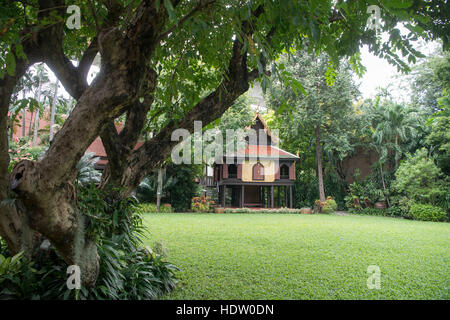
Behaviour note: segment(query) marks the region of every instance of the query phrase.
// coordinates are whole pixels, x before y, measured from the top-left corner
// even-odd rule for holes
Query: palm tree
[[[373,141],[382,149],[381,152],[383,163],[389,152],[389,151],[393,151],[395,155],[395,165],[394,169],[398,169],[399,162],[404,152],[401,146],[401,143],[415,137],[419,127],[419,118],[412,109],[408,109],[399,104],[395,104],[391,102],[386,102],[380,105],[379,100],[377,100],[372,110],[372,123],[374,128],[372,136]]]
[[[409,139],[414,138],[417,134],[417,130],[419,126],[419,119],[416,115],[413,110],[405,108],[401,105],[386,101],[382,105],[379,98],[371,108],[372,119],[371,120],[373,129],[372,138],[372,145],[380,156],[379,165],[381,179],[385,193],[387,192],[384,176],[384,165],[390,152],[394,152],[395,160],[394,171],[398,168],[400,160],[405,151],[401,144]],[[388,205],[390,205],[388,196],[387,198]]]

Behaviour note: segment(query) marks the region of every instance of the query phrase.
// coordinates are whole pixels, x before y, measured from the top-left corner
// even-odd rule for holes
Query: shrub
[[[192,198],[191,205],[191,210],[195,212],[211,212],[213,206],[215,202],[209,197],[205,196],[201,195],[203,196]]]
[[[410,209],[410,213],[413,219],[417,220],[428,221],[446,221],[447,219],[447,214],[442,208],[426,204],[413,204]]]
[[[33,160],[33,161],[37,160],[42,153],[45,147],[40,146],[32,147],[32,145],[29,137],[23,137],[21,138],[16,138],[10,142],[8,152],[11,160],[9,164],[9,171],[11,172],[13,168],[16,164],[22,160]]]
[[[226,208],[224,209],[224,213],[301,213],[300,209],[294,209],[282,207],[283,208],[268,208],[252,209],[244,207],[242,208]]]
[[[296,173],[296,179],[293,188],[293,204],[295,208],[308,207],[313,206],[315,199],[319,198],[318,181],[316,171],[315,169],[303,169],[296,165],[297,170]],[[338,205],[338,208],[344,209],[345,208],[346,182],[336,174],[334,170],[327,170],[327,171],[324,177],[324,186],[326,193],[332,195]]]
[[[315,201],[314,212],[319,213],[317,212],[324,213],[331,213],[337,210],[337,204],[335,200],[330,196],[323,202],[319,200],[317,200]]]
[[[177,165],[170,163],[165,168],[163,176],[162,193],[161,201],[163,202],[170,203],[174,211],[180,212],[184,212],[190,209],[191,199],[200,193],[199,184],[194,180],[201,172],[201,165],[184,165],[186,164]],[[158,173],[154,172],[145,178],[141,183],[136,190],[136,196],[139,201],[145,203],[152,203],[156,202],[157,184],[158,184],[157,179]]]
[[[157,212],[157,205],[153,203],[141,203],[136,206],[136,212],[141,214],[148,213],[153,213]],[[170,204],[164,204],[160,206],[160,212],[163,213],[173,213],[173,210]]]
[[[325,204],[322,208],[322,213],[331,213],[337,210],[337,204],[335,200],[331,197],[328,197],[326,201],[325,200]]]
[[[347,208],[353,208],[358,210],[364,208],[372,207],[375,202],[381,201],[385,201],[385,196],[382,190],[377,188],[375,183],[370,180],[365,180],[362,182],[355,182],[349,185],[349,195],[345,197],[346,204]]]
[[[383,216],[389,216],[388,210],[386,209],[368,208],[363,208],[358,210],[353,208],[352,208],[348,211],[355,214],[364,215]]]
[[[169,196],[169,200],[175,212],[184,212],[190,209],[191,203],[191,199],[195,196],[199,194],[199,184],[195,182],[195,178],[198,176],[201,169],[201,165],[171,165],[166,168],[167,175],[171,177],[171,182],[165,189]]]
[[[395,174],[396,180],[393,187],[401,194],[419,203],[428,203],[432,205],[439,205],[445,208],[449,207],[446,199],[448,184],[442,177],[442,172],[435,164],[433,160],[427,156],[427,150],[423,147],[413,155],[408,155],[408,159],[401,163]]]

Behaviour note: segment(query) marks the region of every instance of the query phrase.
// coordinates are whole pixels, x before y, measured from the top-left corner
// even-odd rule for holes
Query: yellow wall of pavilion
[[[275,171],[276,165],[275,161],[271,160],[261,160],[260,162],[264,167],[264,180],[254,180],[252,179],[253,167],[257,162],[256,160],[247,160],[242,163],[242,181],[249,182],[273,182],[275,179]]]

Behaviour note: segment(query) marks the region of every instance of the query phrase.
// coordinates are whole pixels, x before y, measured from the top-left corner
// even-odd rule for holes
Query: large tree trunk
[[[317,165],[318,181],[319,193],[320,201],[324,202],[326,200],[324,188],[323,176],[322,161],[321,151],[320,130],[319,125],[317,125],[315,129],[316,145],[316,153]]]

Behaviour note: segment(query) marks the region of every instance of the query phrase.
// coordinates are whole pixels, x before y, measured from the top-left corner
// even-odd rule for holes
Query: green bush
[[[295,208],[312,207],[314,203],[315,199],[319,198],[318,181],[315,169],[302,170],[299,166],[297,166],[296,177],[293,188],[293,204]],[[339,177],[333,170],[328,170],[324,178],[324,186],[326,194],[332,195],[340,209],[345,209],[346,182]]]
[[[282,207],[283,208],[267,208],[253,209],[247,208],[243,207],[245,208],[226,208],[224,209],[224,213],[271,213],[301,213],[300,209],[294,209]]]
[[[362,215],[385,216],[390,216],[387,209],[368,208],[357,209],[351,208],[349,211],[350,213]]]
[[[347,208],[351,208],[358,209],[363,208],[372,207],[375,202],[380,201],[385,201],[385,196],[382,190],[378,188],[376,184],[372,181],[368,179],[361,182],[356,181],[349,185],[349,195],[345,197],[346,204]]]
[[[163,176],[162,193],[161,201],[165,203],[170,203],[174,211],[181,212],[185,212],[189,210],[191,206],[191,199],[195,196],[199,195],[200,191],[199,185],[195,180],[202,172],[201,165],[190,165],[182,164],[178,165],[171,163],[166,165]],[[157,182],[157,172],[154,172],[145,178],[136,190],[136,196],[139,201],[143,203],[152,203],[156,202]]]
[[[191,209],[194,212],[211,212],[213,208],[214,203],[215,203],[210,197],[202,195],[203,196],[197,197],[192,198]]]
[[[154,203],[141,203],[136,206],[136,212],[141,214],[148,213],[153,213],[157,212],[157,205]],[[162,204],[160,207],[160,212],[163,213],[173,213],[173,210],[170,204]]]
[[[325,202],[325,205],[322,207],[321,212],[324,213],[332,213],[336,211],[337,209],[337,204],[335,200],[333,198],[329,197],[328,197]]]
[[[447,214],[442,208],[426,204],[413,204],[410,209],[410,213],[413,219],[417,220],[428,221],[446,221],[447,219]]]
[[[45,147],[40,146],[32,147],[31,141],[29,137],[23,137],[21,138],[16,138],[12,141],[10,141],[9,148],[8,152],[11,160],[9,164],[9,170],[10,172],[15,165],[22,160],[33,160],[33,161],[37,160],[42,153]]]
[[[401,163],[395,174],[396,178],[394,185],[395,190],[418,203],[427,203],[433,205],[438,205],[444,208],[448,208],[448,200],[447,193],[449,185],[448,180],[444,179],[441,170],[437,167],[432,159],[428,157],[426,148],[423,148],[416,151],[415,155],[408,155],[408,159]]]
[[[391,206],[390,208],[386,209],[387,216],[396,217],[407,217],[406,212],[401,207],[395,206]]]

